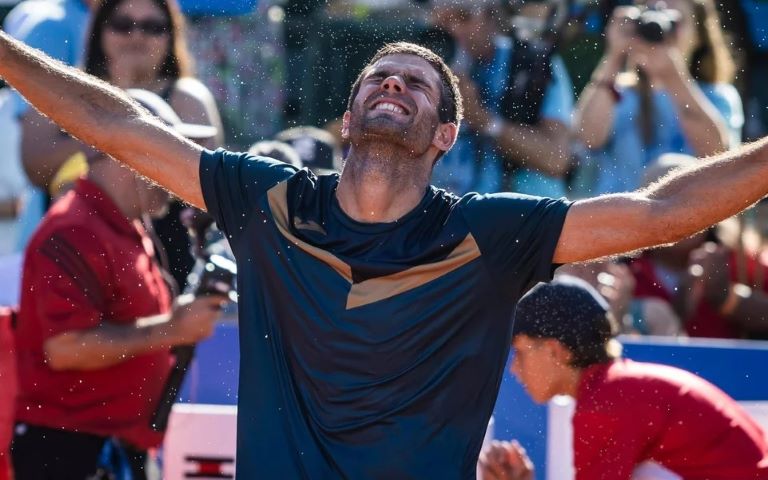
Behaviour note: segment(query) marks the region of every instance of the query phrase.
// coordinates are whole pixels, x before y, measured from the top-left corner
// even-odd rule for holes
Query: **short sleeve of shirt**
[[[218,225],[231,241],[235,240],[244,229],[260,198],[273,186],[287,179],[297,172],[296,167],[265,157],[255,157],[246,153],[234,153],[221,149],[214,151],[205,150],[201,153],[200,164],[200,181],[205,203],[208,211],[215,219]]]
[[[558,200],[511,193],[495,193],[483,195],[473,194],[465,206],[464,215],[477,244],[486,263],[504,285],[516,285],[524,291],[541,281],[551,280],[554,268],[552,261],[566,215],[571,203],[563,199]]]
[[[555,55],[551,59],[552,65],[552,77],[543,98],[541,108],[541,118],[549,120],[559,121],[567,126],[571,125],[572,114],[574,107],[574,103],[573,86],[563,61],[559,56]]]
[[[42,241],[31,246],[27,254],[26,262],[33,262],[30,268],[26,267],[23,288],[38,292],[33,296],[38,318],[46,339],[66,331],[93,328],[100,324],[112,294],[110,290],[111,279],[106,252],[91,232],[81,229],[68,229],[57,230]]]

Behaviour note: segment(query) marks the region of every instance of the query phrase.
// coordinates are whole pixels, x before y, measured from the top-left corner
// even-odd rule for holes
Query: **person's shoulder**
[[[222,148],[218,148],[214,150],[202,149],[201,156],[208,159],[213,159],[218,161],[222,161],[227,164],[239,164],[244,167],[260,165],[261,166],[273,167],[286,170],[292,174],[301,171],[297,167],[270,157],[263,156],[241,151],[233,151]]]
[[[579,396],[590,396],[601,399],[607,404],[619,408],[627,402],[641,401],[647,404],[654,403],[654,399],[664,398],[667,394],[676,392],[684,384],[696,384],[700,378],[689,372],[672,366],[643,362],[637,362],[626,359],[619,359],[608,364],[594,365],[587,369],[580,391]]]
[[[711,99],[720,99],[730,105],[735,105],[740,106],[742,102],[739,92],[733,84],[721,82],[719,83],[700,83],[699,86],[707,97]]]
[[[568,200],[564,198],[557,199],[513,192],[481,193],[471,192],[466,194],[459,199],[459,203],[469,208],[492,208],[496,207],[507,208],[513,208],[518,207],[523,208],[543,204],[557,203],[569,204]]]
[[[63,205],[60,200],[43,218],[29,241],[28,252],[45,253],[44,250],[52,248],[56,249],[65,248],[75,249],[82,254],[95,251],[106,251],[105,226],[97,212],[91,210],[81,202],[75,200],[69,205]],[[58,206],[68,208],[54,208]],[[49,251],[49,255],[56,253]],[[66,203],[66,199],[61,199]]]
[[[705,82],[699,82],[698,84],[701,89],[706,93],[711,93],[718,94],[724,96],[735,96],[740,98],[738,91],[734,85],[730,83],[724,82],[717,82],[713,83]]]
[[[204,186],[208,182],[217,178],[229,187],[225,189],[231,193],[235,192],[232,187],[243,188],[256,196],[289,179],[302,171],[292,165],[269,157],[255,156],[247,152],[234,152],[220,148],[213,151],[205,149],[201,152],[200,161],[200,173]]]
[[[476,227],[484,225],[493,226],[494,231],[514,230],[534,220],[554,219],[564,215],[572,202],[564,198],[556,199],[511,192],[499,192],[497,193],[468,193],[457,201],[456,206],[470,223]],[[557,212],[561,214],[551,216]]]
[[[628,411],[635,411],[632,407],[633,402],[638,401],[643,402],[642,395],[638,396],[637,392],[642,390],[641,383],[633,375],[629,374],[626,369],[625,360],[617,360],[612,362],[592,365],[582,370],[578,391],[575,414],[581,416],[596,413],[613,417],[622,416]]]

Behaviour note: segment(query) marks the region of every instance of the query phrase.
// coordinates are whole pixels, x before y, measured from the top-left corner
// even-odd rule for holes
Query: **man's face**
[[[410,150],[417,156],[425,153],[432,144],[439,122],[438,115],[441,93],[441,82],[439,74],[427,61],[413,55],[399,54],[384,57],[375,63],[364,75],[348,116],[348,125],[342,133],[349,138],[353,145],[369,140],[390,142]]]
[[[546,403],[555,395],[560,394],[561,376],[564,372],[564,365],[556,341],[551,339],[537,339],[521,334],[514,337],[512,345],[514,355],[510,370],[535,403]]]

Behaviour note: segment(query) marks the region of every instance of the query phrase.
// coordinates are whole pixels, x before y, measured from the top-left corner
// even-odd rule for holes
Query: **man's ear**
[[[350,118],[351,114],[350,111],[345,111],[342,118],[342,122],[341,135],[342,139],[347,140],[349,139],[349,128]]]
[[[439,124],[435,132],[432,143],[435,147],[444,152],[447,152],[452,147],[456,140],[458,132],[458,128],[456,124],[448,122],[450,123],[443,123]]]

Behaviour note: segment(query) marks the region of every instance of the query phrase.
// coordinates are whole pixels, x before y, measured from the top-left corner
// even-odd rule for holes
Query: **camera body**
[[[673,9],[669,9],[664,6],[657,6],[653,7],[641,7],[636,9],[631,17],[634,22],[635,34],[640,38],[650,43],[659,43],[663,42],[672,36],[675,32],[680,22],[681,16],[680,11]]]
[[[235,260],[231,250],[223,234],[216,226],[211,217],[202,212],[197,212],[181,221],[187,226],[192,242],[191,253],[195,259],[195,264],[187,279],[186,293],[192,293],[196,296],[215,295],[227,296],[232,302],[237,302],[236,286],[237,270]]]
[[[213,253],[201,259],[190,274],[188,280],[196,297],[210,295],[222,295],[228,297],[232,302],[237,302],[236,289],[236,265],[233,260],[224,255]]]

